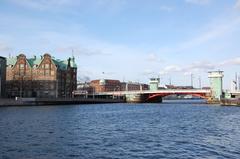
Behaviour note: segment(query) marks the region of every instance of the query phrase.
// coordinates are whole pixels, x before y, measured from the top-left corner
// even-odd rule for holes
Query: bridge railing
[[[154,91],[148,90],[130,91],[120,91],[104,92],[96,93],[94,94],[101,95],[118,95],[135,94],[154,94],[161,93],[178,94],[184,94],[184,93],[188,94],[193,93],[191,94],[197,93],[195,94],[200,93],[207,93],[205,94],[209,93],[210,95],[211,91],[212,90],[206,89],[174,89],[176,90],[172,89],[165,89],[163,90],[158,90]]]

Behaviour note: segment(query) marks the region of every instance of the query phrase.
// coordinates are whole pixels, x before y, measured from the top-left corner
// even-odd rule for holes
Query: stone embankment
[[[123,99],[108,99],[94,98],[96,99],[90,98],[20,98],[16,99],[0,99],[0,106],[31,106],[50,105],[61,105],[80,104],[92,104],[117,103],[123,103],[126,101]]]
[[[240,106],[240,98],[235,98],[237,99],[221,99],[221,105],[226,106]]]

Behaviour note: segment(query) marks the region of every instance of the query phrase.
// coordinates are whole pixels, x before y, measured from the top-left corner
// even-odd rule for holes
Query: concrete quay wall
[[[0,106],[32,106],[51,105],[61,105],[80,104],[96,104],[113,103],[125,103],[125,100],[121,99],[101,99],[83,98],[33,98],[29,99],[25,98],[21,99],[21,98],[17,100],[13,99],[0,99]]]
[[[221,99],[221,105],[224,106],[240,106],[240,98],[236,99]]]

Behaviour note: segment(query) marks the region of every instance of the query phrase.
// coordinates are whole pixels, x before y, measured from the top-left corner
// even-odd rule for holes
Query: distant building
[[[192,86],[180,86],[170,85],[166,85],[166,89],[194,89],[194,87]]]
[[[111,92],[118,91],[129,91],[144,90],[148,90],[149,88],[150,87],[146,84],[137,83],[131,82],[120,82],[119,80],[105,79],[102,79],[98,80],[94,80],[90,82],[90,88],[87,89],[92,89],[95,93],[104,92],[108,92],[113,91]]]
[[[84,82],[86,83],[79,83],[77,84],[77,88],[76,92],[82,94],[92,94],[94,89],[95,88],[91,87],[89,82]]]
[[[121,82],[121,91],[132,91],[145,90],[149,90],[149,85],[140,83],[130,82]]]
[[[102,80],[94,80],[90,82],[90,86],[92,87],[94,92],[96,93],[101,92],[119,91],[121,91],[121,82],[118,80],[104,79],[100,79]]]
[[[49,54],[45,54],[39,58],[35,56],[32,58],[26,58],[25,54],[21,54],[16,57],[12,57],[7,59],[7,65],[6,88],[6,92],[8,97],[46,97],[50,98],[55,97],[71,97],[73,90],[75,90],[77,86],[77,66],[74,57],[66,60],[61,60],[53,58]]]
[[[5,97],[5,93],[6,79],[6,58],[0,56],[0,98]]]

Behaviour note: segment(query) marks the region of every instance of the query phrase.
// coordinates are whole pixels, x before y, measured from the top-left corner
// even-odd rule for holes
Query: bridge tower
[[[160,82],[160,78],[150,78],[150,83],[149,81],[150,86],[150,90],[153,91],[159,90],[158,89],[158,87]]]
[[[223,73],[223,71],[211,71],[209,72],[208,73],[208,77],[210,80],[210,85],[212,93],[212,95],[211,95],[213,99],[218,100],[220,100],[221,96],[222,98],[223,92],[223,80],[222,80],[224,76]]]

